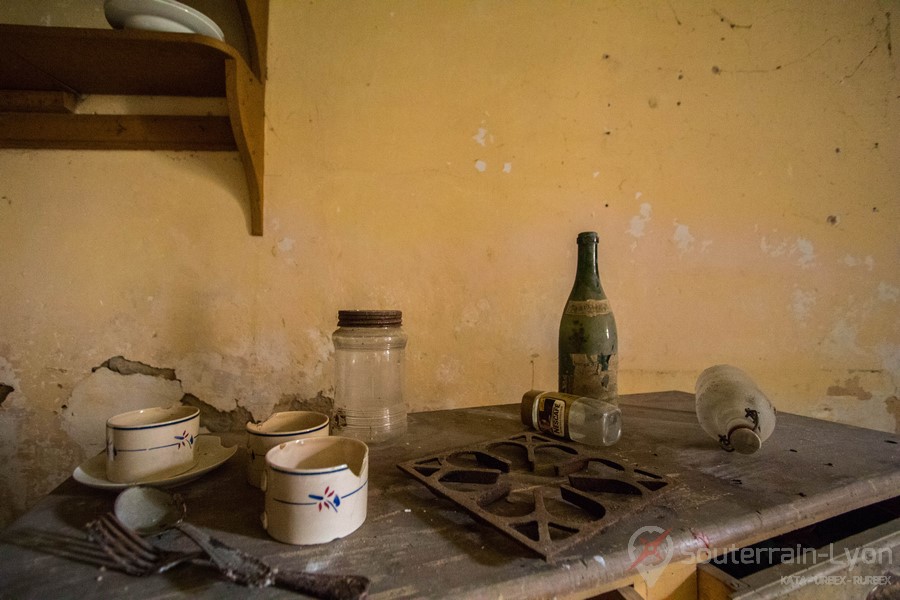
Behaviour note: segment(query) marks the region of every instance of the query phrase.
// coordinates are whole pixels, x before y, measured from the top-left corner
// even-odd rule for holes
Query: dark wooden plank
[[[189,150],[232,151],[237,149],[228,117],[173,116],[163,115],[103,115],[40,113],[0,113],[0,148],[92,149],[147,150]]]
[[[63,91],[10,91],[0,90],[0,112],[40,112],[73,113],[79,100],[74,93]]]
[[[622,398],[625,431],[622,440],[609,450],[611,460],[622,458],[679,480],[678,491],[620,520],[555,564],[548,564],[512,540],[479,523],[448,501],[440,499],[396,467],[397,463],[523,431],[516,405],[410,414],[408,435],[398,441],[371,447],[368,516],[366,523],[349,537],[319,546],[289,546],[271,540],[258,523],[264,495],[244,482],[244,456],[240,452],[217,471],[178,489],[187,500],[189,522],[210,529],[226,542],[255,553],[274,565],[332,572],[357,572],[372,578],[372,598],[467,598],[585,596],[621,587],[637,577],[627,550],[630,538],[641,526],[656,525],[670,530],[677,559],[709,546],[725,549],[771,537],[773,531],[793,529],[808,522],[877,502],[900,493],[900,448],[898,436],[780,413],[775,432],[756,455],[727,454],[701,430],[692,411],[692,395],[671,392]],[[137,579],[58,556],[62,549],[76,547],[85,522],[111,508],[116,494],[87,488],[69,479],[0,534],[0,580],[10,598],[45,598],[59,596],[61,590],[77,589],[84,597],[128,596],[147,598],[287,598],[296,596],[277,590],[248,591],[199,568],[185,567],[157,577]],[[232,443],[243,442],[243,433],[231,436]]]
[[[201,35],[158,32],[128,29],[124,30],[48,27],[0,24],[0,90],[63,90],[81,94],[168,95],[176,96],[225,97],[224,63],[226,59],[243,60],[233,48],[220,41]]]

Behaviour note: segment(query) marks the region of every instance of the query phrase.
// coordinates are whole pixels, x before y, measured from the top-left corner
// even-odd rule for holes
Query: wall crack
[[[96,372],[98,369],[105,368],[122,375],[131,375],[138,374],[145,375],[171,381],[178,381],[174,369],[168,368],[161,368],[155,367],[136,361],[129,360],[120,355],[112,357],[97,367],[93,368],[91,372]]]

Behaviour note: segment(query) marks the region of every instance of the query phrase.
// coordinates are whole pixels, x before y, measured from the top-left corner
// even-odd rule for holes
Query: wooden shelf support
[[[249,63],[232,46],[207,36],[151,31],[72,28],[0,24],[0,148],[113,149],[239,151],[247,181],[251,234],[263,235],[263,199],[266,52],[268,32],[268,0],[237,0],[248,44]],[[170,96],[225,97],[229,117],[213,116],[79,114],[74,111],[80,96],[92,94]]]
[[[263,206],[264,200],[263,185],[264,163],[264,86],[254,75],[243,61],[229,60],[225,63],[226,83],[226,97],[231,117],[231,124],[234,140],[241,156],[247,183],[249,199],[251,234],[259,236],[263,235]]]

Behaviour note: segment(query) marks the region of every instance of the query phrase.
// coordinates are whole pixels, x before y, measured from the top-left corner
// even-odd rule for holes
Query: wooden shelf
[[[250,56],[249,63],[229,45],[202,35],[125,30],[46,27],[0,24],[0,148],[203,150],[237,150],[242,158],[249,196],[251,234],[263,235],[264,106],[268,0],[239,0]],[[71,112],[78,98],[89,94],[204,97],[226,98],[229,116],[107,115],[79,114]]]

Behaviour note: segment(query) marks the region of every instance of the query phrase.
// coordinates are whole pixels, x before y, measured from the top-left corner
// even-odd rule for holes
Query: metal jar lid
[[[529,427],[535,427],[533,417],[533,408],[536,398],[545,392],[538,390],[530,390],[523,395],[520,405],[520,414],[523,424]]]
[[[741,426],[733,429],[729,432],[728,439],[733,449],[742,454],[750,454],[754,453],[760,449],[762,443],[758,434],[750,428]]]
[[[338,327],[370,327],[368,328],[402,326],[402,311],[396,310],[340,310],[338,313]]]

